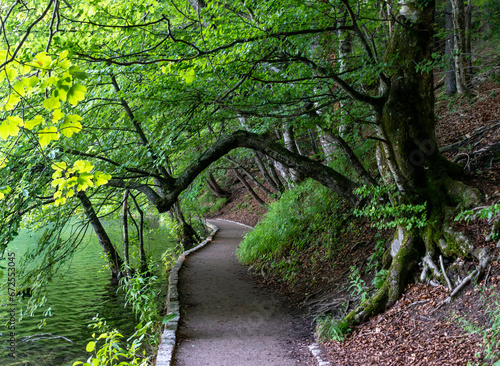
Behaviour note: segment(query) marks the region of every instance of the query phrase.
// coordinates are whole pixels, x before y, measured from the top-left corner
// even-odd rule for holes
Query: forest
[[[498,299],[500,232],[500,99],[500,8],[495,0],[330,0],[312,1],[104,0],[2,0],[0,8],[0,276],[10,280],[14,273],[9,266],[14,241],[24,232],[38,233],[37,239],[16,265],[16,288],[2,287],[11,302],[20,301],[26,314],[51,305],[45,289],[82,248],[90,231],[98,240],[111,282],[121,288],[138,324],[127,345],[118,347],[119,331],[106,331],[104,319],[96,319],[97,334],[85,349],[93,355],[86,365],[111,365],[113,352],[123,365],[148,365],[158,345],[158,333],[169,316],[162,313],[155,287],[163,280],[151,273],[158,260],[168,269],[180,253],[196,245],[207,233],[203,218],[230,213],[235,221],[247,214],[255,226],[236,251],[239,260],[267,282],[314,309],[317,338],[338,343],[372,318],[391,311],[418,286],[444,291],[437,308],[446,309],[471,286],[483,289],[485,326],[474,331],[482,337],[477,364],[499,364],[500,315],[495,309]],[[176,244],[157,255],[147,251],[148,219],[164,220]],[[107,220],[118,221],[119,235],[110,235]]]

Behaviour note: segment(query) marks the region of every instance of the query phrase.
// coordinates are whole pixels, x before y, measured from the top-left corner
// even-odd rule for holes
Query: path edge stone
[[[182,266],[186,257],[192,253],[202,248],[212,241],[214,235],[219,229],[216,225],[206,222],[206,225],[212,230],[207,238],[197,246],[181,254],[175,264],[170,271],[168,282],[168,290],[165,302],[166,312],[167,315],[175,315],[175,317],[164,325],[160,340],[156,357],[155,366],[171,366],[172,359],[176,342],[176,334],[180,318],[180,307],[178,299],[178,273]]]

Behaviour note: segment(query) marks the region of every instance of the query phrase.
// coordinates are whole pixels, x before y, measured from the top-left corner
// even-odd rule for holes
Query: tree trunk
[[[362,179],[367,185],[375,187],[379,185],[376,181],[364,167],[357,157],[354,152],[351,148],[343,138],[332,133],[325,132],[323,131],[324,136],[343,152],[348,159],[351,165]]]
[[[212,173],[213,172],[208,172],[208,179],[207,184],[209,188],[215,196],[224,198],[228,198],[230,195],[230,193],[220,187],[216,181]]]
[[[125,269],[127,276],[130,276],[130,271],[129,248],[129,239],[128,216],[128,212],[129,210],[128,205],[128,201],[129,191],[130,190],[126,189],[123,196],[122,211],[122,219],[123,235],[123,239],[124,261]]]
[[[177,200],[172,206],[170,212],[172,216],[180,225],[179,240],[183,245],[186,250],[191,248],[200,241],[200,238],[196,232],[190,224],[186,221],[183,213],[180,207],[180,204]]]
[[[467,63],[467,55],[465,29],[466,28],[465,19],[465,11],[464,0],[451,0],[453,18],[454,34],[454,52],[455,70],[457,89],[458,95],[466,94],[468,90]]]
[[[445,67],[446,71],[445,78],[445,86],[447,95],[452,95],[456,93],[457,89],[455,73],[455,62],[453,57],[454,43],[454,30],[453,21],[451,0],[447,0],[446,3],[445,17],[446,25],[445,53],[445,60],[449,63],[447,67]]]
[[[109,264],[112,276],[113,279],[118,279],[120,275],[123,262],[120,256],[114,247],[110,239],[96,214],[94,210],[91,202],[84,191],[79,191],[77,196],[81,203],[86,215],[90,222],[98,238],[99,242],[102,247]]]
[[[285,148],[293,153],[300,154],[297,145],[292,127],[290,124],[285,124],[282,129]],[[303,181],[304,177],[301,173],[296,170],[290,167],[288,170],[290,174],[290,178],[293,183],[297,184]]]
[[[335,144],[333,140],[328,137],[322,129],[318,126],[317,125],[318,134],[320,142],[324,155],[324,159],[327,164],[331,163],[332,162],[335,155]]]
[[[144,245],[144,213],[139,204],[135,196],[131,195],[132,198],[137,211],[139,214],[139,225],[136,224],[132,215],[131,217],[134,222],[136,226],[137,231],[139,248],[140,258],[140,264],[141,272],[145,272],[148,266],[147,261]]]
[[[392,263],[385,283],[375,296],[350,313],[345,319],[346,324],[361,322],[392,305],[401,296],[408,275],[423,256],[430,263],[440,252],[447,256],[466,256],[472,253],[472,247],[466,240],[460,243],[448,222],[452,213],[456,206],[464,207],[478,203],[481,198],[480,193],[451,178],[457,171],[457,167],[445,160],[441,155],[438,148],[435,135],[433,72],[419,72],[414,66],[431,59],[434,16],[434,1],[417,0],[402,9],[403,25],[396,30],[385,55],[393,55],[399,53],[400,57],[395,65],[385,103],[375,111],[381,140],[379,148],[379,165],[385,181],[396,182],[398,193],[391,198],[397,204],[426,205],[428,222],[424,228],[410,228],[398,227],[391,243]]]
[[[272,179],[267,170],[262,160],[260,153],[256,152],[253,152],[254,156],[254,160],[264,178],[274,191],[276,193],[280,193],[280,190],[277,183]]]
[[[266,202],[262,200],[256,193],[250,185],[243,176],[239,173],[238,169],[235,169],[235,173],[240,181],[245,187],[252,196],[256,200],[259,205],[265,208],[267,208]]]

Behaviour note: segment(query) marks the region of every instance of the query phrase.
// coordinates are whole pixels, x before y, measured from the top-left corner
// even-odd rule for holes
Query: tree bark
[[[159,196],[149,185],[129,183],[118,179],[109,180],[108,185],[118,187],[136,189],[144,193],[159,212],[167,212],[176,201],[181,192],[188,188],[189,184],[211,164],[235,148],[247,147],[263,153],[271,158],[295,169],[305,176],[313,178],[338,194],[349,206],[356,206],[361,199],[352,192],[359,185],[331,168],[311,159],[289,151],[279,144],[262,135],[256,134],[250,132],[239,130],[227,136],[222,137],[202,154],[176,178],[172,182],[168,187],[164,187],[164,196]]]
[[[230,195],[230,193],[220,187],[216,181],[214,176],[213,176],[212,172],[208,172],[208,179],[207,184],[209,188],[215,196],[224,198],[228,198]]]
[[[283,133],[283,138],[286,149],[294,153],[301,155],[298,148],[293,130],[291,124],[285,124],[282,129]],[[303,181],[304,177],[301,173],[296,170],[292,168],[289,168],[290,178],[293,183],[297,184]]]
[[[445,52],[445,58],[449,65],[446,68],[445,81],[446,95],[452,95],[456,93],[457,89],[455,73],[455,63],[453,54],[454,46],[454,31],[452,9],[451,0],[447,0],[446,3],[445,17],[446,27]]]
[[[256,193],[250,185],[237,169],[235,169],[235,173],[242,184],[244,185],[247,190],[257,202],[261,207],[267,208],[266,202],[262,200]]]
[[[436,141],[435,131],[433,81],[432,71],[422,73],[413,66],[431,60],[433,39],[434,1],[416,0],[403,4],[399,20],[403,24],[397,28],[385,54],[392,55],[399,53],[400,57],[394,66],[386,101],[382,107],[375,110],[380,141],[378,149],[380,172],[386,181],[396,182],[398,193],[391,198],[395,204],[426,205],[428,222],[424,228],[412,228],[398,227],[391,243],[392,262],[385,283],[375,296],[350,313],[345,319],[346,324],[358,323],[394,304],[402,294],[408,275],[424,255],[430,261],[442,252],[446,256],[466,256],[471,254],[473,248],[466,240],[459,244],[449,222],[451,214],[457,206],[466,207],[479,202],[482,197],[479,192],[451,178],[456,172],[456,167],[441,156]]]
[[[263,176],[268,184],[269,184],[276,194],[281,192],[279,186],[278,188],[278,183],[277,183],[272,179],[267,170],[265,166],[259,153],[254,151],[253,153],[254,155],[254,160],[260,171]]]
[[[144,272],[146,271],[148,266],[146,254],[144,246],[144,212],[141,208],[135,196],[131,195],[133,201],[136,209],[139,214],[139,224],[137,225],[132,215],[131,218],[133,220],[137,230],[139,250],[140,256],[140,263],[141,271]]]
[[[451,0],[454,30],[454,50],[455,72],[457,89],[457,93],[460,95],[466,94],[468,91],[467,56],[467,52],[465,30],[466,26],[465,21],[465,11],[464,0]]]
[[[90,222],[98,238],[98,240],[103,250],[108,261],[112,276],[115,279],[119,278],[123,264],[123,261],[113,245],[111,241],[94,210],[91,202],[84,191],[79,191],[77,196],[81,203],[86,215]]]
[[[128,205],[128,201],[129,191],[130,190],[126,189],[123,196],[122,211],[122,217],[123,237],[124,263],[127,276],[130,276],[130,270],[129,249],[129,238],[128,215],[129,210]]]

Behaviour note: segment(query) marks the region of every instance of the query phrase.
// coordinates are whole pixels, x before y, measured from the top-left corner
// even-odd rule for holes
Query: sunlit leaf
[[[84,173],[90,172],[93,168],[94,167],[89,161],[83,160],[77,160],[73,165],[73,167],[75,172]]]
[[[40,146],[43,148],[47,146],[51,141],[60,139],[59,138],[59,134],[56,127],[48,127],[43,129],[38,133]]]
[[[63,122],[60,127],[61,133],[67,137],[71,137],[74,133],[78,133],[82,130],[82,126],[80,122],[78,122],[82,119],[80,116],[76,115],[68,115]]]
[[[99,186],[106,184],[112,177],[110,174],[105,173],[98,171],[94,173],[94,183],[96,187]]]
[[[24,127],[25,128],[29,130],[31,130],[38,125],[44,122],[44,118],[42,116],[38,115],[31,120],[25,122]]]
[[[83,100],[85,98],[86,88],[86,87],[80,84],[76,83],[69,90],[67,94],[67,99],[69,103],[75,106],[77,105],[79,101]]]
[[[16,120],[9,119],[13,117],[8,117],[0,126],[0,137],[5,140],[10,136],[17,136],[19,132],[19,128]]]

